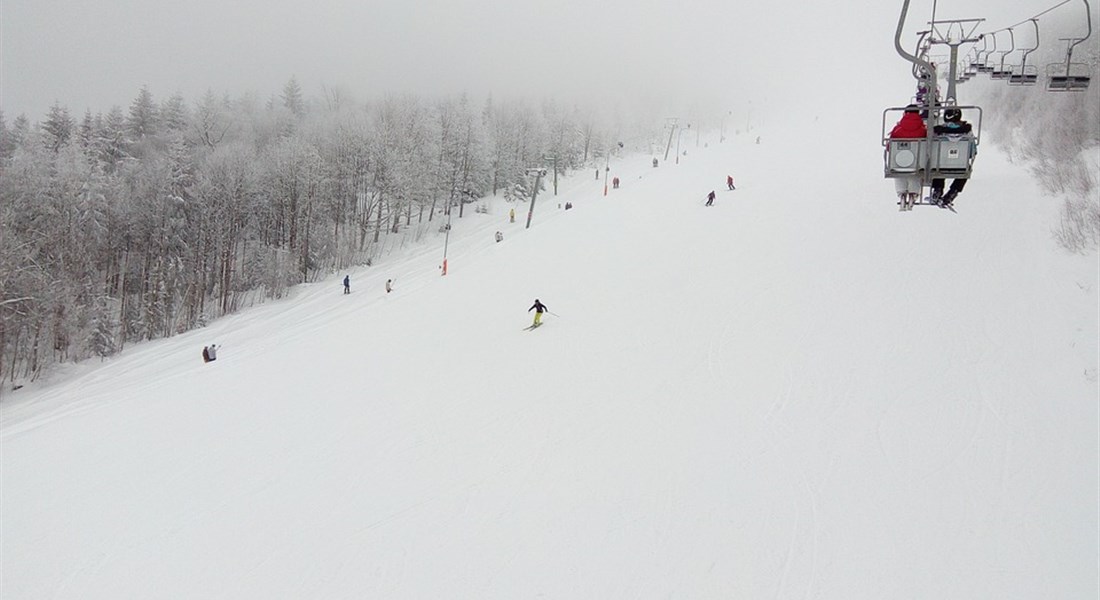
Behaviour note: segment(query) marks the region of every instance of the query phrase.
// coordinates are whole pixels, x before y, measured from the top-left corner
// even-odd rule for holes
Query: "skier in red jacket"
[[[927,134],[927,129],[923,119],[921,118],[918,105],[910,104],[906,108],[902,117],[889,134],[891,139],[916,139],[925,138]],[[916,202],[922,191],[922,183],[919,174],[905,177],[895,177],[896,191],[900,200],[900,211],[910,210]]]
[[[906,107],[905,112],[900,120],[890,132],[890,139],[897,139],[924,138],[927,134],[927,130],[924,121],[920,116],[918,106],[911,104]]]

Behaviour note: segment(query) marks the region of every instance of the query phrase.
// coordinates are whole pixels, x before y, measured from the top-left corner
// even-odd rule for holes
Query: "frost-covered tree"
[[[56,152],[69,143],[73,136],[75,124],[69,113],[68,109],[55,102],[51,107],[42,126],[44,134],[44,142],[51,151]]]
[[[37,127],[22,115],[9,126],[0,113],[0,349],[0,378],[31,377],[58,361],[110,355],[132,341],[171,335],[209,322],[261,294],[279,297],[289,286],[377,257],[387,238],[416,239],[432,230],[423,223],[467,202],[501,190],[509,200],[527,200],[534,181],[525,174],[528,166],[550,167],[543,157],[554,154],[563,170],[583,160],[599,126],[594,116],[553,103],[487,102],[481,112],[462,97],[429,100],[410,95],[388,97],[359,107],[341,98],[308,111],[294,77],[267,105],[256,92],[236,97],[209,92],[191,106],[177,93],[158,106],[144,87],[127,111],[118,107],[93,115],[89,110],[77,125],[58,104],[52,119]]]
[[[110,299],[103,295],[98,295],[94,298],[90,313],[90,322],[85,342],[88,352],[93,356],[104,358],[111,356],[116,352],[115,332],[116,328],[111,317],[113,311],[109,305]]]
[[[282,91],[281,98],[283,106],[291,111],[297,118],[302,118],[305,113],[305,106],[301,88],[295,77],[293,75],[284,86]]]
[[[279,246],[289,249],[297,258],[298,282],[308,280],[315,258],[311,253],[311,243],[315,218],[315,210],[319,192],[326,176],[324,166],[316,149],[304,139],[295,135],[282,140],[268,153],[265,177],[272,204],[266,211],[268,230],[272,240]]]
[[[93,145],[97,159],[101,162],[105,171],[109,173],[114,173],[125,159],[131,157],[126,149],[127,144],[126,121],[120,107],[114,105],[100,122],[100,126],[95,133],[95,137]]]
[[[188,124],[188,111],[183,97],[178,91],[168,98],[159,109],[160,122],[165,130],[169,134],[184,132]]]
[[[13,122],[8,134],[12,148],[18,148],[23,147],[28,144],[32,136],[31,127],[31,123],[25,114],[20,114]]]
[[[96,127],[95,120],[89,108],[85,113],[77,132],[78,141],[80,146],[83,151],[87,151],[94,144]]]
[[[143,86],[138,95],[131,104],[126,122],[126,129],[131,141],[138,142],[157,133],[159,125],[158,109],[152,95],[146,86]]]
[[[996,110],[985,110],[988,122],[984,128],[990,140],[1004,147],[1012,159],[1026,166],[1048,192],[1062,196],[1063,210],[1061,222],[1054,232],[1055,239],[1067,249],[1078,252],[1093,250],[1100,245],[1100,179],[1096,174],[1100,161],[1097,157],[1100,152],[1100,88],[1095,83],[1083,91],[1068,93],[1050,93],[1041,86],[1006,86],[998,82],[989,82],[981,91],[985,104],[995,106]],[[1100,42],[1079,46],[1084,58],[1082,63],[1094,82],[1100,77]],[[1058,56],[1052,53],[1047,60],[1053,60]]]
[[[11,132],[5,120],[4,115],[2,110],[0,110],[0,173],[2,173],[4,162],[11,158],[16,146],[12,138]]]
[[[213,150],[224,140],[231,124],[225,103],[219,100],[213,92],[208,90],[198,104],[192,124],[192,130],[198,142]]]

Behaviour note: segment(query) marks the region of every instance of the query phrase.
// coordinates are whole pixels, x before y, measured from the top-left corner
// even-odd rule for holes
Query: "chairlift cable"
[[[1016,24],[993,31],[987,32],[982,35],[989,35],[998,33],[1010,29],[1014,28],[1027,22],[1038,18],[1064,5],[1073,1],[1074,0],[1063,0],[1063,1],[1046,9],[1032,17],[1023,20]]]

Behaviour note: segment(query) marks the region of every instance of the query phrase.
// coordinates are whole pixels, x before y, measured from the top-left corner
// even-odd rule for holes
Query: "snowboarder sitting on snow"
[[[216,353],[217,347],[215,344],[211,344],[203,348],[203,357],[204,363],[212,362],[216,360]]]
[[[972,127],[970,123],[962,120],[961,110],[953,108],[945,110],[944,115],[945,123],[933,127],[934,133],[938,135],[963,135],[971,133]],[[934,202],[943,206],[949,206],[965,186],[967,179],[954,179],[947,193],[943,194],[945,179],[941,178],[934,178],[931,184],[931,197]]]
[[[498,231],[495,234],[495,241],[499,243],[503,240],[503,236],[502,232]]]
[[[539,299],[535,299],[533,306],[528,309],[528,313],[532,310],[536,311],[532,327],[538,327],[541,323],[541,317],[543,312],[547,312],[548,308],[543,304],[541,303]]]
[[[715,191],[712,190],[707,196],[707,201],[705,205],[708,206],[712,206],[714,200],[716,196]]]
[[[385,285],[385,289],[386,293],[390,293],[392,291],[393,287],[393,281],[392,279],[388,279]]]

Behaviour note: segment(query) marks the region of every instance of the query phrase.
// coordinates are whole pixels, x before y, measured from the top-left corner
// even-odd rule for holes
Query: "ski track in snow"
[[[834,166],[803,155],[802,133],[765,132],[761,146],[737,137],[651,168],[649,153],[618,156],[611,165],[624,184],[607,195],[586,170],[540,193],[531,230],[525,229],[526,203],[508,224],[508,204],[498,199],[454,222],[448,250],[449,275],[440,277],[442,234],[428,227],[424,244],[393,248],[370,267],[351,268],[352,294],[341,295],[343,273],[174,338],[134,345],[111,361],[82,365],[6,397],[0,418],[3,518],[0,562],[5,598],[211,597],[699,598],[1096,597],[1096,498],[1097,258],[1061,254],[1048,235],[1057,207],[1038,203],[1034,185],[993,148],[985,147],[956,214],[929,207],[898,213],[874,147],[854,153],[833,191],[800,189],[805,181],[838,181]],[[536,331],[523,331],[534,296],[552,309]],[[224,344],[216,363],[201,364],[197,352],[209,341]],[[713,208],[702,205],[710,188],[720,192]],[[739,189],[726,191],[725,175],[733,174]],[[783,168],[804,165],[797,179]]]

